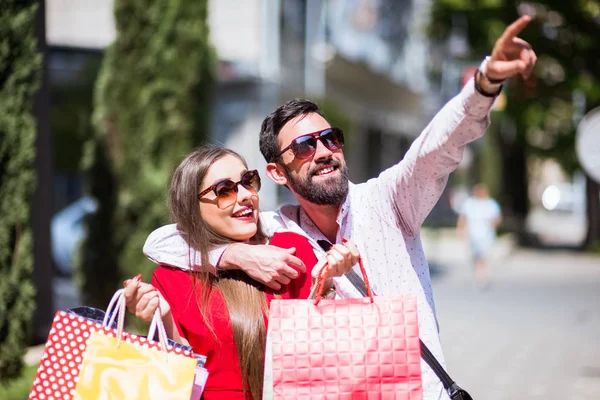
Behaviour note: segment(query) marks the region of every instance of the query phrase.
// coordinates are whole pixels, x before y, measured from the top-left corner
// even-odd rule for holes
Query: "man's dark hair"
[[[277,139],[279,132],[286,123],[300,115],[306,115],[312,113],[316,113],[324,117],[318,105],[308,100],[296,98],[286,102],[268,115],[263,122],[261,127],[259,144],[261,152],[267,163],[276,162],[280,151],[279,145]]]

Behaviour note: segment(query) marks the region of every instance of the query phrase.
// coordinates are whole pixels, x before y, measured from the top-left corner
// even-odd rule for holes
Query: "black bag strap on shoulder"
[[[421,358],[425,361],[438,377],[442,383],[449,396],[453,400],[472,400],[472,397],[464,390],[459,387],[448,374],[422,340],[420,340],[421,350]],[[365,283],[362,279],[353,269],[344,275],[355,287],[363,297],[367,297],[367,291]],[[328,241],[322,240],[317,240],[318,244],[327,252],[332,246]],[[373,291],[372,291],[373,295],[377,294]]]
[[[420,341],[421,345],[421,357],[431,368],[441,381],[450,398],[453,400],[472,400],[471,396],[463,389],[458,386],[443,368],[435,357],[421,339]]]

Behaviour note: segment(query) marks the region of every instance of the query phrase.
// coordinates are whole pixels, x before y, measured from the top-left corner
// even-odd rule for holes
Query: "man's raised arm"
[[[369,181],[368,185],[377,186],[373,189],[390,195],[382,199],[382,206],[391,204],[400,226],[409,234],[416,234],[427,216],[440,197],[446,185],[448,176],[458,165],[462,158],[464,146],[482,136],[489,123],[489,115],[495,96],[500,93],[502,81],[519,73],[526,79],[531,73],[536,61],[536,56],[528,43],[516,37],[531,19],[527,16],[523,16],[508,27],[496,42],[491,55],[480,68],[473,79],[466,84],[461,93],[446,104],[414,142],[401,162],[385,171],[377,179]]]

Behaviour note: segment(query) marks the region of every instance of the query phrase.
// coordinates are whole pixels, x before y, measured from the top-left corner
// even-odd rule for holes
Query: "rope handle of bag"
[[[126,303],[124,293],[124,289],[120,289],[116,291],[108,305],[102,325],[105,327],[112,327],[117,318],[117,346],[119,346],[124,332],[124,323],[126,311]],[[155,311],[149,329],[147,337],[150,340],[154,341],[157,331],[158,333],[159,343],[163,352],[167,352],[168,337],[160,314],[160,305]]]
[[[325,274],[328,264],[326,263],[320,270],[317,278],[317,282],[312,291],[310,297],[315,296],[315,305],[318,305],[323,297],[323,291],[326,279]],[[362,257],[359,257],[358,263],[366,289],[366,293],[369,298],[371,303],[374,303],[373,293],[363,264]],[[359,276],[355,273],[354,273],[357,277]],[[345,275],[348,276],[348,274]]]

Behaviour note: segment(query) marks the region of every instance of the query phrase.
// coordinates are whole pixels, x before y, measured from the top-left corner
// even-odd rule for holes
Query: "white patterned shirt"
[[[464,146],[468,143],[482,136],[489,123],[489,112],[494,99],[480,95],[475,90],[471,80],[457,96],[447,103],[411,146],[401,162],[382,172],[379,176],[364,183],[349,186],[349,193],[336,218],[339,225],[336,242],[341,243],[343,238],[353,241],[359,249],[372,287],[378,295],[413,295],[417,297],[420,337],[441,364],[445,365],[440,342],[429,270],[420,237],[420,227],[440,197],[446,185],[449,173],[453,171],[461,160]],[[268,235],[280,229],[295,231],[309,237],[319,258],[324,252],[315,240],[328,240],[299,206],[284,206],[277,212],[261,212],[261,220]],[[153,261],[187,268],[189,264],[187,247],[177,232],[175,225],[167,225],[153,232],[149,237],[144,247],[144,253]],[[422,361],[424,400],[449,399],[440,381],[430,368]],[[346,277],[336,278],[337,294],[343,297],[360,297],[360,293]],[[211,261],[216,265],[224,249],[211,252]]]

